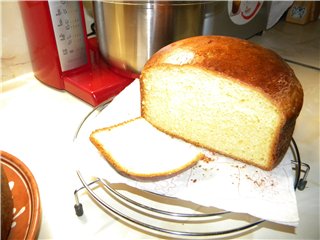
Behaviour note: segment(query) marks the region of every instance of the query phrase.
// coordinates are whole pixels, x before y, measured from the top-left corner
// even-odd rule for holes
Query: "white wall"
[[[0,4],[1,10],[1,69],[2,81],[6,80],[11,79],[22,74],[32,71],[30,61],[27,43],[23,24],[18,1],[8,1],[2,2],[2,0]]]

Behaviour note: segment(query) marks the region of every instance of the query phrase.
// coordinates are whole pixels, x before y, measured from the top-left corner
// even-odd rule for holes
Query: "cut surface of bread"
[[[289,146],[297,117],[302,106],[303,94],[301,86],[290,67],[275,53],[247,41],[229,37],[209,36],[202,36],[179,41],[168,46],[156,53],[146,64],[141,75],[141,103],[142,117],[163,132],[182,139],[188,142],[207,149],[259,167],[265,170],[272,170],[281,160]]]
[[[153,69],[152,76],[149,77],[149,81],[145,84],[146,90],[151,85],[150,90],[144,92],[145,96],[144,107],[144,117],[156,125],[159,129],[198,145],[214,151],[218,151],[229,156],[258,162],[265,166],[271,153],[272,146],[274,139],[274,130],[280,127],[280,117],[275,107],[258,92],[251,91],[234,82],[211,75],[199,69],[188,66],[183,68],[167,71],[163,68]]]
[[[200,150],[192,145],[178,139],[173,138],[155,128],[143,118],[136,118],[123,123],[109,127],[96,130],[90,135],[90,140],[102,154],[109,163],[120,173],[135,179],[147,180],[150,179],[160,179],[169,177],[187,169],[192,166],[198,161],[204,157]]]

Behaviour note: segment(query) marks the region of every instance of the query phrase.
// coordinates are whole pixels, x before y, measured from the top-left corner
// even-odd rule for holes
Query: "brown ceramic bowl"
[[[14,209],[13,210],[13,220],[10,232],[7,240],[16,239],[37,239],[38,234],[40,229],[41,217],[41,212],[40,199],[38,187],[36,182],[32,174],[26,165],[17,158],[6,152],[0,151],[1,160],[1,164],[7,176],[10,188],[12,192]]]

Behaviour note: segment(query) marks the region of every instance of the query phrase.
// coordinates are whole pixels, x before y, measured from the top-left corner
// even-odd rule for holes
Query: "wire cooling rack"
[[[223,236],[237,234],[253,229],[266,220],[253,217],[249,215],[241,213],[235,213],[214,208],[204,208],[200,206],[192,205],[191,207],[186,203],[180,200],[144,191],[120,184],[110,184],[107,180],[94,177],[90,182],[86,182],[79,170],[77,173],[82,185],[82,186],[74,191],[75,203],[75,211],[77,216],[82,216],[84,212],[83,206],[80,202],[78,192],[86,190],[94,202],[108,213],[116,216],[126,222],[135,226],[151,232],[157,234],[182,238],[201,238]],[[299,151],[296,143],[293,138],[289,147],[293,153],[292,168],[295,174],[294,189],[303,190],[306,186],[308,173],[310,169],[308,164],[301,162]],[[172,211],[167,209],[173,209]]]

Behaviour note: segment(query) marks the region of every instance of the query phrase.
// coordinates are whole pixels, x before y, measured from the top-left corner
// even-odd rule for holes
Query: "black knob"
[[[77,216],[79,217],[83,215],[83,208],[81,203],[77,204],[74,205],[75,211]]]

